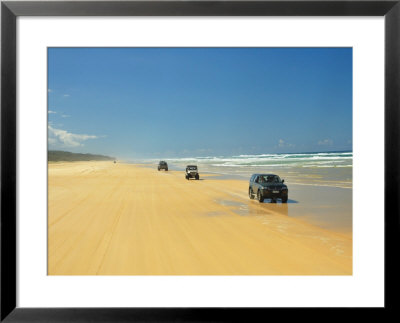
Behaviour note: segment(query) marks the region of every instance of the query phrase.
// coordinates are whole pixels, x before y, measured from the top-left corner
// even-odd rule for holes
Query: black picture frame
[[[400,151],[399,147],[400,67],[400,0],[360,1],[337,1],[333,0],[293,1],[261,0],[257,1],[64,1],[2,1],[1,6],[1,241],[0,320],[6,322],[95,322],[190,321],[252,321],[264,314],[267,308],[101,308],[16,308],[17,291],[16,280],[16,192],[17,188],[16,167],[17,162],[16,149],[16,36],[16,19],[20,16],[384,16],[385,20],[385,194],[385,303],[384,309],[375,309],[379,315],[396,310],[396,296],[399,285],[398,265],[400,220],[399,215],[399,179]],[[325,309],[334,315],[333,309]]]

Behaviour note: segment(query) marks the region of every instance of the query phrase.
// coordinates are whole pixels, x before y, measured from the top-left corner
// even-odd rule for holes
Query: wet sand
[[[247,198],[248,182],[244,180],[230,179],[220,179],[200,173],[201,181],[185,180],[182,171],[159,172],[155,169],[138,165],[104,162],[49,163],[48,210],[48,275],[352,275],[351,189],[342,189],[286,183],[289,187],[289,204],[261,202]]]

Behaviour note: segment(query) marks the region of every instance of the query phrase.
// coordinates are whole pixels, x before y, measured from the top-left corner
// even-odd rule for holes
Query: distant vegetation
[[[48,161],[94,161],[94,160],[98,161],[115,160],[115,159],[116,158],[107,156],[101,155],[89,154],[75,153],[63,151],[48,151]]]

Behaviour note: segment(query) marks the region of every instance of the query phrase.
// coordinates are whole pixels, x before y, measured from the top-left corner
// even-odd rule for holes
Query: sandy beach
[[[156,167],[107,162],[65,162],[49,163],[48,172],[48,275],[352,275],[351,189],[285,183],[289,186],[289,200],[287,204],[260,203],[247,197],[248,180],[220,178],[215,175],[200,173],[200,180],[185,180],[183,172],[175,170],[158,172]]]

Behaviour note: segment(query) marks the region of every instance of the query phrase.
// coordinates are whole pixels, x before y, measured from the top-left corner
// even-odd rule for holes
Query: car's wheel
[[[288,199],[288,197],[284,197],[286,198],[282,198],[282,203],[287,203]]]
[[[274,199],[271,199],[271,203],[277,203],[277,201],[274,197]]]
[[[197,180],[199,180],[199,175],[197,173],[195,176],[196,181]]]
[[[160,168],[158,168],[158,171],[160,171]]]
[[[187,180],[189,180],[189,176],[187,175],[185,176]]]
[[[264,199],[259,189],[257,192],[257,199],[261,204],[264,200]]]
[[[167,171],[168,171],[168,167],[167,169],[164,170]]]
[[[254,195],[251,188],[249,188],[249,197],[250,199],[254,199]]]

